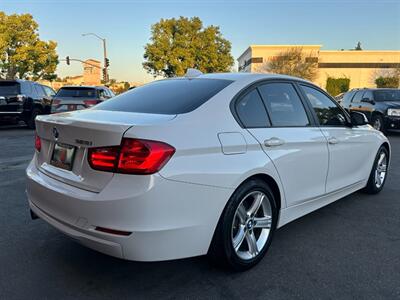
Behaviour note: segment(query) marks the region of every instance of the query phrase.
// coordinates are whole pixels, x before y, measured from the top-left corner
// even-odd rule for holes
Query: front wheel
[[[378,115],[374,115],[372,119],[372,125],[375,129],[384,133],[386,133],[386,130],[382,116]]]
[[[274,196],[268,185],[263,180],[254,179],[246,182],[239,187],[234,193],[228,203],[221,217],[212,241],[209,252],[209,256],[216,262],[224,265],[239,271],[243,271],[252,267],[258,263],[263,257],[269,248],[272,238],[273,233],[276,227],[278,214]]]
[[[383,188],[386,181],[389,159],[389,154],[387,149],[383,146],[381,146],[376,156],[374,163],[367,185],[364,189],[365,192],[369,194],[376,194],[380,192]]]

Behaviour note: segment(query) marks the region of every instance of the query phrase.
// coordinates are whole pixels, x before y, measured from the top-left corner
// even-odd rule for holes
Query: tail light
[[[60,106],[61,100],[55,99],[53,99],[51,105],[51,109],[52,113],[53,111],[57,111],[55,110]]]
[[[41,150],[41,140],[39,136],[35,133],[35,147],[36,151],[40,152]]]
[[[85,100],[83,101],[86,107],[91,107],[99,103],[99,101],[97,100]]]
[[[131,174],[152,174],[159,171],[168,161],[175,152],[175,148],[163,142],[139,139],[123,138],[120,146],[89,148],[88,156],[88,160],[91,167],[96,170],[106,171],[118,173]]]

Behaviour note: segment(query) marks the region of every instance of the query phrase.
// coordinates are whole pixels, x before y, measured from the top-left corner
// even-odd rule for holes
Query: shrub
[[[399,86],[399,77],[395,76],[385,77],[381,76],[377,78],[376,79],[375,81],[377,88],[398,88]]]
[[[329,77],[327,78],[326,89],[330,95],[331,94],[332,96],[336,96],[341,93],[347,92],[349,89],[350,83],[350,79],[345,77],[341,78],[335,78]]]

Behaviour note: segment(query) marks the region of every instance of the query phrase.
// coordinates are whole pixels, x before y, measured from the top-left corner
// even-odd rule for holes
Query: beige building
[[[295,47],[301,47],[305,53],[309,56],[307,59],[315,60],[318,64],[318,76],[314,82],[322,88],[326,88],[326,81],[329,76],[334,78],[345,77],[350,78],[350,88],[376,87],[374,80],[379,76],[391,74],[396,68],[400,68],[400,50],[362,50],[358,51],[354,50],[321,50],[322,45],[250,45],[238,59],[239,72],[262,72],[262,66],[285,50]]]

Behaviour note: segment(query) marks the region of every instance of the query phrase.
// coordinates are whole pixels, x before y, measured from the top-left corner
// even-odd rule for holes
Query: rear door
[[[301,84],[301,87],[314,110],[315,115],[319,122],[321,130],[328,142],[329,154],[329,167],[326,191],[331,192],[338,190],[359,182],[365,179],[365,174],[368,174],[365,168],[370,168],[368,163],[370,160],[370,151],[371,137],[367,130],[362,128],[352,127],[348,125],[349,121],[348,117],[342,108],[339,106],[323,92],[309,85]]]
[[[273,162],[279,174],[284,187],[287,205],[292,206],[320,196],[324,194],[328,167],[328,152],[326,140],[318,127],[314,126],[311,114],[305,107],[296,87],[291,82],[285,81],[261,83],[236,103],[238,112],[245,102],[252,101],[262,103],[261,109],[266,109],[269,120],[266,126],[259,128],[248,126],[248,130],[261,144],[263,150]]]

